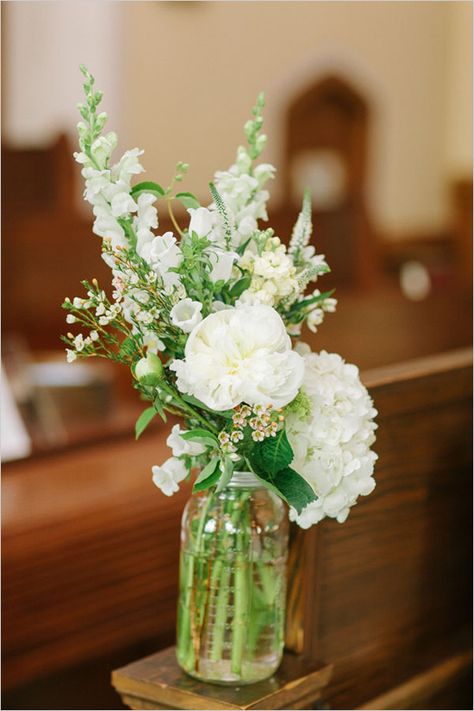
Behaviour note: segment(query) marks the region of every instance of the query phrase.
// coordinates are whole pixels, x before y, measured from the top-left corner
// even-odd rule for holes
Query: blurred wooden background
[[[354,708],[470,649],[471,581],[472,356],[465,350],[365,373],[364,377],[379,411],[377,487],[372,495],[359,503],[343,526],[328,520],[303,535],[306,574],[301,605],[293,610],[294,624],[301,624],[305,657],[335,664],[326,698],[334,708]],[[135,444],[130,436],[110,442],[41,455],[3,467],[3,669],[4,703],[10,708],[118,708],[118,701],[108,687],[110,670],[172,643],[174,634],[180,514],[190,490],[185,486],[172,498],[163,497],[150,483],[150,466],[166,457],[164,428],[157,428]],[[469,659],[441,684],[438,701],[451,698],[451,706],[404,706],[400,708],[463,708],[469,690]],[[426,702],[430,687],[421,696]]]

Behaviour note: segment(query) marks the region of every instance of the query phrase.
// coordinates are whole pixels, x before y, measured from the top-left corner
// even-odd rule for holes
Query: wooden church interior
[[[287,630],[287,648],[298,656],[330,664],[333,671],[321,698],[332,708],[469,708],[471,570],[470,565],[471,506],[472,178],[468,145],[463,168],[445,175],[446,217],[433,227],[390,233],[376,217],[370,192],[377,110],[364,86],[336,65],[307,74],[299,90],[281,94],[269,123],[280,126],[280,198],[270,203],[270,224],[283,239],[291,233],[303,187],[312,188],[316,251],[325,254],[332,270],[324,279],[324,289],[337,288],[338,310],[315,334],[304,334],[313,349],[336,351],[359,366],[379,411],[377,494],[355,509],[345,526],[320,524],[313,532],[294,534],[293,555],[300,551],[306,565]],[[13,141],[6,122],[2,139],[3,273],[2,369],[26,430],[29,445],[3,467],[3,695],[7,708],[125,708],[110,685],[111,670],[173,644],[179,516],[190,490],[185,487],[172,499],[153,494],[148,466],[165,457],[165,428],[155,425],[138,444],[132,441],[133,424],[142,407],[125,373],[107,363],[65,364],[59,336],[65,330],[62,298],[76,293],[80,279],[93,275],[106,285],[109,270],[99,257],[99,240],[91,235],[91,219],[80,203],[80,174],[71,157],[75,142],[67,124],[46,142]],[[9,101],[8,62],[16,56],[7,51],[15,25],[15,9],[3,12],[7,70],[3,96]],[[199,13],[202,3],[178,3],[175,13]],[[159,217],[162,232],[172,228],[164,215]]]

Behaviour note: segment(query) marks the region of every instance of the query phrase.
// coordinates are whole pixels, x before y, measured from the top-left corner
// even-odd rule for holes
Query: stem
[[[242,661],[246,632],[246,628],[248,601],[248,583],[247,576],[248,570],[246,558],[246,550],[247,538],[244,527],[246,522],[243,519],[245,505],[247,498],[245,493],[240,499],[241,506],[237,506],[237,518],[241,517],[239,530],[237,538],[237,548],[236,563],[234,575],[234,608],[233,635],[231,655],[231,671],[240,676],[242,672]]]
[[[183,233],[178,224],[175,218],[171,205],[171,199],[167,198],[167,206],[169,215],[174,226],[176,230],[182,238],[183,234]]]

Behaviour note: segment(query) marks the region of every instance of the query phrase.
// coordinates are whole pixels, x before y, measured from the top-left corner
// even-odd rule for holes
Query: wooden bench
[[[405,698],[412,688],[418,704],[451,694],[449,708],[463,708],[469,663],[471,595],[471,442],[472,354],[465,349],[364,374],[379,412],[377,489],[354,509],[344,526],[328,520],[306,533],[296,533],[292,550],[304,552],[304,565],[294,573],[288,631],[288,645],[306,667],[324,662],[335,669],[322,697],[334,708],[373,707],[374,700]],[[168,500],[152,488],[149,467],[167,457],[163,434],[154,432],[137,443],[128,438],[34,458],[3,467],[3,686],[11,691],[46,675],[123,650],[144,641],[172,639],[174,629],[180,513],[190,491],[185,488]]]

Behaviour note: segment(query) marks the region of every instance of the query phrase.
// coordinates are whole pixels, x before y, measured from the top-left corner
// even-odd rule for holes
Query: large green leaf
[[[293,459],[293,451],[287,437],[285,429],[279,431],[275,437],[269,437],[253,448],[252,456],[259,468],[263,469],[272,477],[290,464]]]

